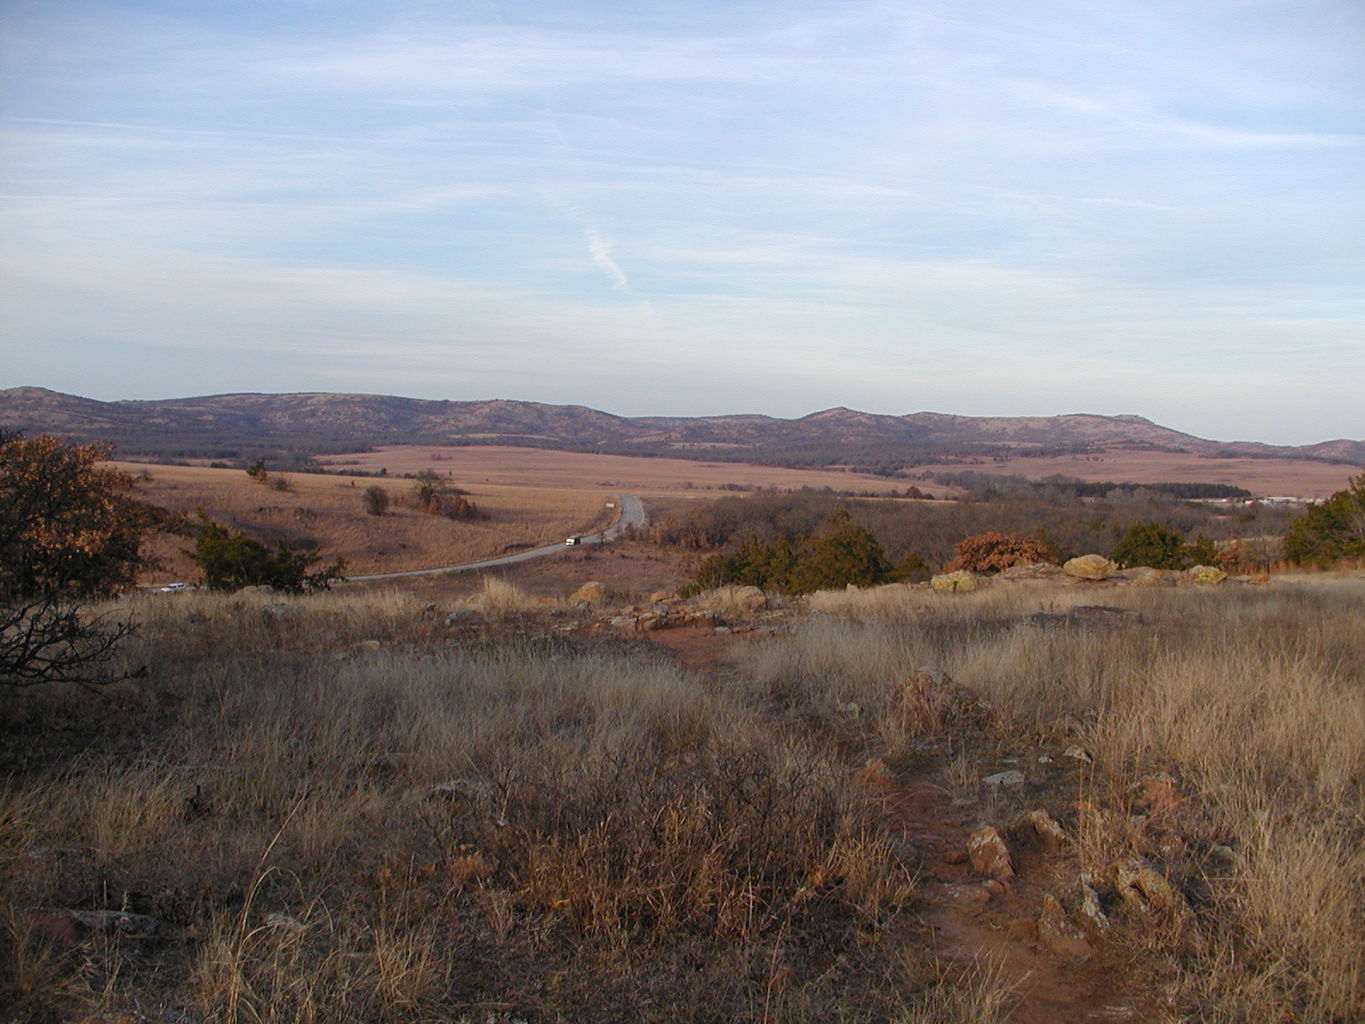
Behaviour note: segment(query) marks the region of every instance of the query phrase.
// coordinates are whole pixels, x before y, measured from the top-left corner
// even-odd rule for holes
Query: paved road
[[[549,556],[568,550],[568,546],[563,541],[517,552],[513,554],[471,563],[415,570],[351,576],[345,577],[349,581],[366,581],[392,579],[495,568]],[[644,526],[646,519],[644,509],[638,495],[623,494],[618,496],[620,514],[615,523],[601,531],[583,535],[581,544],[594,545],[616,538],[627,526]]]

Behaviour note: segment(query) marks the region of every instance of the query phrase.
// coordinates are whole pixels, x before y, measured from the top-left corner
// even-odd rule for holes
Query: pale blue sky
[[[503,397],[589,405],[622,414],[804,413],[839,404],[888,414],[927,410],[966,414],[1137,413],[1204,436],[1291,443],[1365,434],[1365,7],[1357,0],[768,2],[333,3],[321,0],[215,3],[0,0],[0,170],[4,203],[0,232],[0,385],[35,384],[104,399],[170,397],[231,391],[361,391],[456,399]]]

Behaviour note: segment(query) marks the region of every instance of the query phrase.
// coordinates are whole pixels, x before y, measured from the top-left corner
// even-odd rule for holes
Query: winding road
[[[562,542],[541,546],[494,558],[480,561],[448,566],[383,573],[348,576],[345,580],[355,582],[393,579],[495,568],[545,557],[565,551],[569,546]],[[620,514],[615,522],[602,530],[589,534],[582,535],[581,543],[587,545],[599,544],[615,538],[629,526],[640,527],[647,522],[643,506],[637,494],[622,494],[618,496]]]

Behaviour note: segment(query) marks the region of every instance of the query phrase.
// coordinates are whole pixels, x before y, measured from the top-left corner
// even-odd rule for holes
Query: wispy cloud
[[[419,5],[319,9],[250,3],[177,14],[146,5],[81,1],[12,5],[0,137],[6,169],[5,280],[0,323],[14,380],[114,395],[149,387],[121,353],[164,353],[156,394],[236,387],[307,387],[310,372],[348,390],[382,377],[396,391],[574,400],[622,411],[804,411],[824,405],[1039,413],[1076,409],[1143,412],[1207,434],[1297,439],[1362,432],[1347,382],[1365,377],[1365,244],[1358,184],[1365,161],[1358,62],[1365,26],[1353,0],[1057,6],[1038,0],[881,0],[831,7],[799,0],[760,5],[503,7],[496,18]],[[1254,408],[1297,386],[1314,396],[1268,426]],[[1236,380],[1241,401],[1195,399],[1189,381]],[[278,385],[245,368],[244,351],[281,353]]]

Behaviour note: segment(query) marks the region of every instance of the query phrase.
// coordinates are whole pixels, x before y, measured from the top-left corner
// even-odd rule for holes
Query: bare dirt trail
[[[899,847],[921,879],[920,927],[913,929],[934,956],[965,972],[984,971],[994,975],[1011,993],[1009,1020],[1013,1024],[1143,1024],[1164,1019],[1157,1005],[1128,977],[1121,955],[1100,945],[1091,956],[1079,959],[1058,955],[1040,942],[1036,928],[1045,893],[1060,894],[1077,874],[1077,865],[1063,854],[1050,855],[1013,842],[1010,847],[1016,875],[999,883],[973,871],[967,853],[969,834],[985,820],[983,806],[954,800],[953,794],[924,772],[904,778],[891,774],[863,775],[858,779],[881,796],[891,833],[900,835]],[[651,641],[670,650],[682,664],[704,671],[717,671],[734,645],[749,641],[751,635],[717,633],[708,626],[690,626],[646,634]]]
[[[921,912],[935,954],[963,968],[982,967],[993,971],[1013,995],[1009,1020],[1018,1024],[1100,1024],[1104,1022],[1145,1022],[1160,1019],[1158,1011],[1126,982],[1121,964],[1102,948],[1086,959],[1067,958],[1050,951],[1038,939],[1036,926],[1045,893],[1061,891],[1068,868],[1067,862],[1011,845],[1016,876],[1004,882],[994,882],[974,872],[966,856],[968,836],[978,822],[978,807],[955,804],[947,790],[924,777],[884,785],[887,813],[905,833],[904,844],[914,850],[923,879]]]

